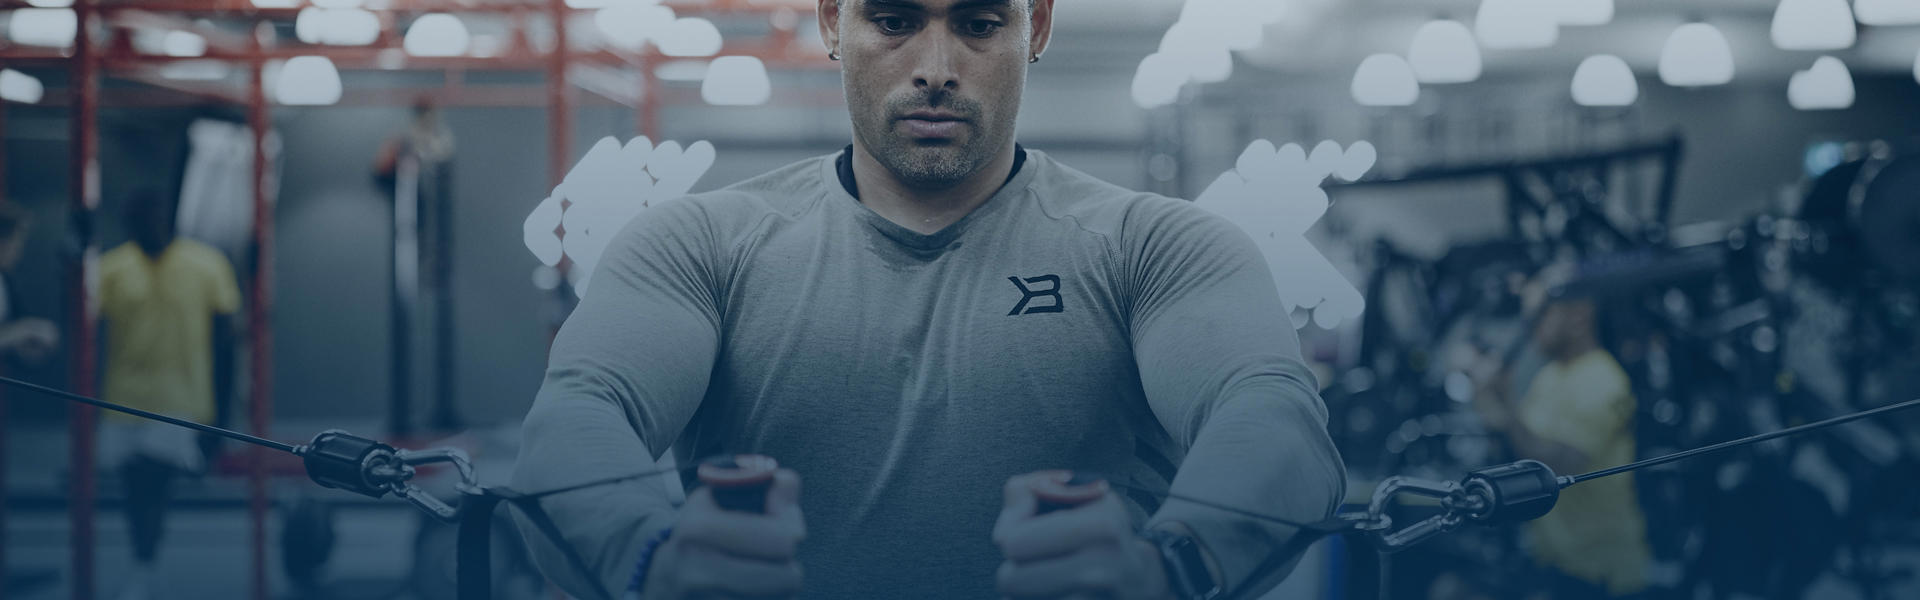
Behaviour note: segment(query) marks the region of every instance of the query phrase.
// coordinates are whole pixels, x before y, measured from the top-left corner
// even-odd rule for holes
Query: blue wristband
[[[672,528],[668,527],[661,530],[649,538],[645,543],[636,562],[635,570],[630,579],[626,588],[628,598],[639,598],[639,591],[643,588],[654,552],[668,539],[672,532]]]

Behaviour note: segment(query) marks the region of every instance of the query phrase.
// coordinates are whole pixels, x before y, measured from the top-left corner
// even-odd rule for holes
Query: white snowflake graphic
[[[524,244],[545,266],[558,266],[564,258],[571,261],[569,276],[576,294],[584,294],[600,256],[616,234],[652,203],[685,196],[713,164],[717,155],[713,144],[700,140],[684,148],[676,141],[664,141],[656,146],[647,136],[639,136],[622,146],[614,136],[600,139],[525,220]]]
[[[1331,175],[1350,182],[1358,179],[1374,166],[1378,151],[1368,142],[1360,141],[1343,150],[1337,142],[1323,140],[1309,153],[1296,143],[1277,147],[1267,139],[1251,143],[1238,159],[1236,168],[1221,175],[1195,202],[1202,207],[1231,220],[1252,236],[1269,263],[1282,299],[1288,310],[1309,309],[1314,323],[1328,330],[1360,315],[1366,306],[1361,294],[1305,237],[1305,232],[1325,214],[1330,200],[1321,185]]]

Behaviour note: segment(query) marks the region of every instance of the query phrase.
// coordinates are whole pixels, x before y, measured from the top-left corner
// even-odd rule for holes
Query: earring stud
[[[841,59],[837,52],[831,51],[828,54],[829,59],[832,61],[837,61],[841,60]]]
[[[1039,62],[1040,58],[1040,55],[1036,54],[1030,57],[1029,63],[1031,64]]]

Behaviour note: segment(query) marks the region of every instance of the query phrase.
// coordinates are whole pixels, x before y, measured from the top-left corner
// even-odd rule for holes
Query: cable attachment
[[[386,444],[336,429],[322,432],[308,444],[296,447],[292,452],[302,458],[309,476],[314,482],[324,487],[344,490],[376,498],[392,493],[443,520],[451,522],[457,518],[456,509],[411,483],[417,466],[435,463],[451,463],[460,474],[458,489],[463,492],[477,489],[477,475],[465,453],[458,449],[446,448],[420,451],[400,450]]]
[[[1342,516],[1355,522],[1355,529],[1372,533],[1376,546],[1383,552],[1396,552],[1457,528],[1467,522],[1489,525],[1524,522],[1547,514],[1556,505],[1559,489],[1572,484],[1572,478],[1556,476],[1543,462],[1523,460],[1471,472],[1459,482],[1397,476],[1385,479],[1375,491],[1365,513],[1352,513]],[[1386,512],[1399,495],[1421,497],[1438,503],[1442,512],[1395,531]]]

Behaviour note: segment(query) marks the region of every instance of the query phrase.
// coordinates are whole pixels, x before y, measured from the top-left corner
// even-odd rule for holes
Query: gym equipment
[[[492,593],[490,548],[494,509],[503,501],[521,510],[527,521],[558,547],[571,568],[592,574],[585,560],[566,542],[537,500],[554,494],[683,471],[690,467],[656,469],[530,493],[497,486],[481,486],[464,452],[456,449],[404,450],[338,430],[327,430],[305,445],[293,445],[122,406],[1,376],[0,383],[50,396],[188,428],[300,456],[316,484],[379,498],[393,493],[441,520],[459,523],[458,560],[458,597],[464,600],[488,600]],[[1330,519],[1311,524],[1186,496],[1168,493],[1168,499],[1191,502],[1251,518],[1300,528],[1302,541],[1339,534],[1363,534],[1382,552],[1396,552],[1468,523],[1494,526],[1515,524],[1550,513],[1561,489],[1587,481],[1807,432],[1920,406],[1918,399],[1573,476],[1559,476],[1539,461],[1525,460],[1474,471],[1458,482],[1396,476],[1383,481],[1365,510],[1339,513]],[[770,458],[754,454],[715,458],[695,466],[707,484],[729,488],[723,505],[742,511],[764,506],[765,492],[777,464]],[[459,472],[462,500],[458,510],[409,483],[419,465],[449,463]],[[1442,513],[1397,530],[1385,511],[1400,496],[1417,496],[1439,501]],[[1077,473],[1073,481],[1090,483],[1098,476]]]

